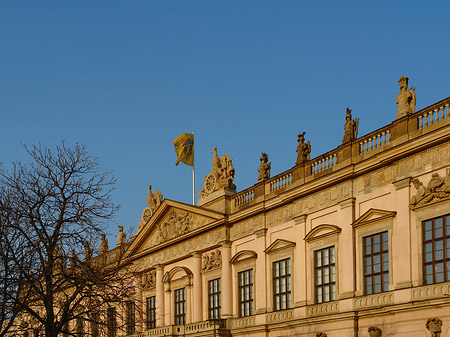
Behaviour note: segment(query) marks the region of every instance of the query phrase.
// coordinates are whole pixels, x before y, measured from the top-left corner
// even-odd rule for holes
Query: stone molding
[[[265,317],[266,319],[266,324],[269,324],[283,322],[294,319],[294,310],[292,309],[287,309],[289,310],[276,311],[271,313],[267,313]]]
[[[450,296],[450,282],[445,282],[447,283],[442,283],[429,285],[418,287],[412,289],[412,300],[418,301],[419,300],[425,300],[430,299]]]
[[[308,306],[306,309],[306,315],[310,317],[314,316],[318,316],[336,313],[340,312],[339,311],[339,302],[335,301],[331,302],[329,302],[321,304]]]
[[[355,298],[353,301],[353,305],[355,309],[362,309],[381,306],[389,305],[394,304],[394,296],[392,292],[385,292],[385,293],[363,296],[364,297]]]

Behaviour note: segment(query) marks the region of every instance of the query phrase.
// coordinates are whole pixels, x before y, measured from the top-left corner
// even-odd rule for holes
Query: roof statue
[[[266,180],[270,178],[271,162],[268,163],[268,155],[262,151],[260,159],[261,163],[258,169],[259,174],[258,178],[258,182]]]
[[[117,243],[117,246],[121,246],[125,244],[126,242],[126,235],[123,230],[123,226],[120,226],[119,224],[119,231]]]
[[[141,220],[138,225],[138,231],[140,231],[145,224],[149,220],[156,210],[161,204],[163,199],[163,196],[159,190],[158,191],[157,189],[155,193],[152,193],[152,186],[150,183],[148,191],[148,199],[145,200],[148,204],[148,206],[143,211]]]
[[[204,187],[198,192],[202,198],[206,197],[210,194],[220,189],[230,190],[235,191],[237,187],[233,183],[235,172],[234,168],[232,164],[232,159],[225,153],[223,153],[223,156],[219,158],[217,154],[217,149],[214,147],[212,152],[213,154],[211,173],[208,174],[204,179]]]
[[[103,234],[101,235],[101,239],[100,252],[99,250],[100,255],[107,253],[109,249],[108,245],[108,241],[105,234]]]
[[[302,132],[304,133],[298,134],[298,141],[299,145],[297,147],[297,159],[295,165],[298,165],[303,163],[309,160],[310,159],[311,147],[310,141],[309,140],[306,144],[304,141],[306,132]]]
[[[398,119],[407,115],[415,112],[416,99],[415,88],[407,89],[408,85],[408,76],[401,76],[398,82],[400,87],[400,92],[397,97],[396,103],[398,104],[398,109],[396,119]]]
[[[356,139],[357,137],[358,128],[359,124],[359,118],[354,118],[356,119],[352,120],[352,113],[351,115],[352,110],[347,107],[346,114],[346,121],[344,127],[344,136],[342,142],[342,144],[344,144],[352,141]]]

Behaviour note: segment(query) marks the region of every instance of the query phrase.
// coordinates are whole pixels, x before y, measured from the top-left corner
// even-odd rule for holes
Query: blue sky
[[[297,134],[306,130],[306,139],[311,141],[313,158],[337,147],[342,141],[346,107],[353,109],[353,115],[360,118],[359,135],[363,135],[395,120],[399,76],[409,76],[411,85],[416,87],[418,109],[450,96],[450,48],[449,1],[238,1],[32,1],[6,0],[0,2],[0,163],[26,159],[22,144],[40,143],[51,148],[63,141],[84,143],[91,155],[99,157],[102,169],[113,171],[118,181],[113,198],[122,207],[109,231],[116,235],[118,224],[137,229],[150,183],[167,198],[188,203],[192,201],[192,169],[181,164],[176,168],[172,140],[181,133],[195,131],[196,171],[196,191],[202,189],[204,176],[210,172],[212,147],[217,147],[220,156],[224,151],[232,158],[236,173],[235,183],[239,191],[256,184],[260,153],[266,151],[272,164],[272,176],[291,168],[296,160]]]

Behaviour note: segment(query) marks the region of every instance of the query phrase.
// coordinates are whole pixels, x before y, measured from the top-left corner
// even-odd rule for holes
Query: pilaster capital
[[[255,234],[257,238],[266,236],[267,230],[267,228],[264,228],[262,229],[257,230],[253,233]]]
[[[307,214],[303,214],[295,217],[293,217],[293,220],[297,226],[299,224],[305,223],[307,218]]]
[[[221,242],[220,243],[222,247],[223,248],[231,248],[232,242],[233,241],[226,240]]]
[[[192,253],[192,257],[195,258],[201,258],[202,255],[201,252],[196,251]]]
[[[347,207],[352,207],[356,204],[355,203],[356,198],[352,197],[351,198],[345,199],[339,202],[338,201],[338,205],[342,208],[341,209],[349,208]]]
[[[411,177],[405,177],[407,178],[400,179],[392,182],[396,189],[397,190],[403,189],[403,188],[411,186],[410,185],[411,181]]]

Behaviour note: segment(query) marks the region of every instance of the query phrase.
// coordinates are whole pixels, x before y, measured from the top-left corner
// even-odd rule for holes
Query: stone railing
[[[373,150],[381,147],[387,144],[391,141],[391,133],[390,126],[383,128],[363,137],[359,138],[357,141],[359,144],[359,154],[365,154]]]
[[[307,310],[307,316],[319,316],[323,315],[336,313],[339,312],[339,302],[335,301],[331,302],[316,305],[308,306],[306,312]]]
[[[292,172],[288,172],[281,174],[272,178],[268,181],[270,193],[278,190],[289,185],[293,182],[293,179]]]
[[[255,325],[255,316],[247,316],[249,317],[237,318],[233,319],[231,323],[232,328],[240,328],[244,327],[253,326]]]
[[[286,310],[278,311],[271,313],[267,313],[266,316],[266,324],[268,324],[282,322],[289,320],[292,320],[294,317],[294,313],[293,309],[289,309],[291,310]]]
[[[441,105],[435,106],[430,109],[424,109],[418,112],[416,117],[417,119],[417,125],[418,131],[432,125],[440,122],[444,120],[448,120],[450,117],[450,103],[443,101]]]
[[[240,193],[233,197],[234,205],[236,207],[246,204],[254,200],[255,196],[255,192],[252,188],[252,190],[246,190]]]
[[[335,150],[334,152],[330,152],[319,157],[315,158],[310,161],[311,173],[311,174],[315,174],[323,171],[336,165],[337,163],[337,153]]]
[[[182,325],[173,325],[156,328],[132,335],[131,337],[148,337],[152,336],[156,337],[163,336],[197,336],[201,334],[204,335],[205,332],[210,332],[206,335],[212,334],[212,331],[225,328],[225,320],[217,320],[215,324],[211,321],[204,321]]]
[[[412,299],[415,300],[424,300],[432,298],[445,297],[446,297],[450,296],[450,282],[445,282],[447,283],[443,283],[430,285],[414,288],[412,291]]]
[[[353,304],[355,309],[360,309],[372,307],[389,305],[394,303],[394,297],[393,293],[388,292],[384,293],[383,293],[365,296],[353,299]]]

